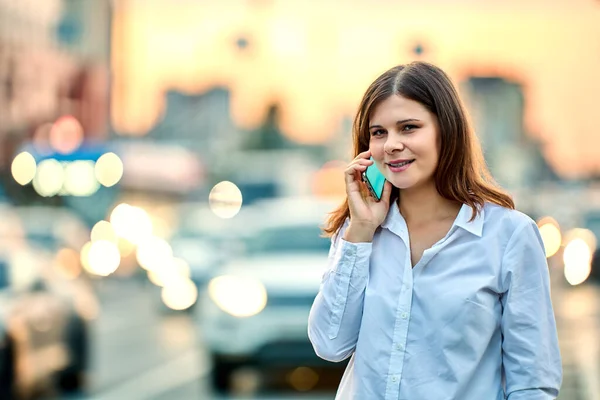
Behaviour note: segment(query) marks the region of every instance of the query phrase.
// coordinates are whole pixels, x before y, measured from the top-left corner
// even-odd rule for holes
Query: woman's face
[[[440,138],[437,118],[420,103],[397,95],[393,95],[377,105],[372,114],[369,124],[370,143],[369,148],[377,166],[387,179],[396,187],[400,189],[409,189],[433,182],[434,173],[438,164],[440,149]]]

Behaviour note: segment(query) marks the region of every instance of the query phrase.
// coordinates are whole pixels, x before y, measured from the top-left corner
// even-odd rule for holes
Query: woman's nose
[[[391,154],[397,151],[402,151],[405,147],[401,140],[398,138],[390,137],[389,136],[384,145],[384,151],[389,154]]]

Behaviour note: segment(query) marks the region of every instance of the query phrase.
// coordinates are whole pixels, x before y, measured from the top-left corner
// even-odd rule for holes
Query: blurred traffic
[[[600,399],[600,183],[599,117],[592,96],[600,87],[598,48],[600,3],[580,1],[531,2],[527,7],[516,1],[478,3],[465,0],[432,1],[422,5],[354,0],[344,5],[344,19],[338,3],[265,0],[230,0],[223,2],[183,2],[119,0],[0,0],[0,399],[178,399],[291,398],[332,399],[346,364],[322,361],[314,353],[307,336],[308,313],[325,271],[330,241],[322,236],[319,228],[344,197],[343,170],[351,155],[351,123],[362,92],[375,76],[392,65],[419,59],[436,63],[452,75],[467,103],[494,177],[515,196],[517,207],[538,221],[548,257],[565,374],[560,400]]]

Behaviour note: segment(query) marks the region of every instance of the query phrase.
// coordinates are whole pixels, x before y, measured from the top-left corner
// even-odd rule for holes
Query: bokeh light
[[[137,246],[128,240],[121,237],[119,237],[118,240],[117,245],[121,254],[122,257],[127,257],[131,255],[135,251],[136,247]]]
[[[121,203],[114,208],[110,216],[110,221],[117,235],[125,239],[134,244],[137,244],[151,236],[152,232],[152,222],[145,210],[125,203]]]
[[[189,279],[182,278],[180,279],[172,280],[162,288],[161,295],[162,300],[166,306],[174,310],[184,310],[189,308],[197,301],[198,295],[198,291],[196,285]]]
[[[81,269],[80,260],[78,254],[75,250],[68,248],[62,248],[56,253],[54,261],[54,268],[57,273],[63,277],[67,279],[74,279],[78,277],[81,273]]]
[[[564,243],[568,243],[574,239],[578,238],[584,241],[589,247],[592,253],[594,252],[597,247],[597,239],[595,235],[591,230],[582,228],[574,228],[565,233],[563,240]]]
[[[156,286],[161,287],[165,286],[164,285],[164,277],[165,273],[164,271],[160,271],[148,270],[147,273],[148,278],[150,282]]]
[[[578,285],[584,282],[590,274],[591,270],[591,266],[592,252],[590,247],[583,238],[574,238],[565,247],[563,256],[564,266],[564,274],[568,283],[572,285]]]
[[[94,163],[91,161],[85,161],[82,160],[69,163],[65,166],[64,172],[65,174],[63,188],[68,194],[75,196],[89,196],[95,193],[99,189],[100,185],[95,176],[94,169]]]
[[[170,264],[165,264],[157,265],[152,269],[147,271],[148,279],[155,285],[161,287],[171,284],[173,281],[177,281],[181,279],[189,279],[191,275],[190,267],[185,260],[178,258],[172,258]]]
[[[234,217],[240,211],[242,204],[242,194],[239,188],[233,183],[229,181],[222,181],[214,186],[210,192],[209,197],[209,205],[214,214],[225,219]]]
[[[103,186],[108,187],[114,186],[116,184],[122,179],[124,168],[123,163],[119,157],[114,153],[110,152],[101,156],[97,161],[95,167],[95,175],[97,179]]]
[[[96,223],[93,227],[90,234],[92,242],[96,241],[103,240],[111,242],[116,243],[118,242],[118,238],[116,233],[112,225],[108,221],[102,220]]]
[[[247,317],[255,315],[261,312],[267,304],[267,293],[265,287],[259,280],[235,276],[219,276],[210,281],[208,287],[208,292],[212,300],[224,311],[236,317]]]
[[[64,168],[56,159],[47,159],[39,162],[37,169],[36,174],[33,180],[33,187],[39,195],[46,197],[54,196],[60,191],[63,186],[64,180]]]
[[[107,276],[114,272],[119,266],[121,259],[121,257],[118,249],[115,243],[103,240],[92,242],[88,252],[88,262],[90,270],[96,275]]]
[[[169,243],[163,239],[152,236],[139,243],[136,253],[136,259],[141,267],[147,270],[157,271],[167,266],[172,266],[173,260],[173,252]]]
[[[95,273],[92,269],[89,263],[89,253],[92,243],[93,242],[86,242],[82,247],[80,251],[80,262],[82,266],[85,271],[91,274],[95,274]]]
[[[559,225],[553,218],[549,217],[544,217],[538,221],[538,225],[539,229],[544,245],[546,253],[546,257],[548,258],[554,255],[560,248],[562,242],[562,238]]]
[[[71,116],[64,116],[57,120],[52,127],[49,133],[49,137],[50,145],[58,152],[64,154],[69,154],[78,149],[83,140],[83,128],[77,119]]]
[[[31,182],[34,178],[36,174],[37,165],[34,157],[28,152],[22,152],[15,157],[12,163],[11,168],[12,175],[15,181],[21,185],[26,185]]]
[[[319,376],[313,369],[306,367],[298,367],[288,374],[287,379],[291,386],[298,391],[303,392],[309,391],[315,387],[319,380]]]
[[[186,278],[190,278],[191,276],[191,270],[189,264],[184,260],[180,258],[175,257],[174,259],[173,257],[173,267],[175,271],[178,275]]]

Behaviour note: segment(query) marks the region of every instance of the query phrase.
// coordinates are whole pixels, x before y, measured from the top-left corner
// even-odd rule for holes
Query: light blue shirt
[[[470,223],[471,208],[464,204],[448,234],[423,254],[419,262],[412,269],[407,225],[400,213],[397,204],[393,204],[371,243],[351,243],[341,239],[349,221],[332,241],[329,257],[329,266],[310,312],[308,334],[317,355],[326,360],[338,362],[351,357],[339,387],[336,399],[377,400],[547,400],[556,398],[561,384],[562,372],[555,320],[550,295],[549,273],[542,241],[535,222],[523,213],[487,203],[479,216]]]

